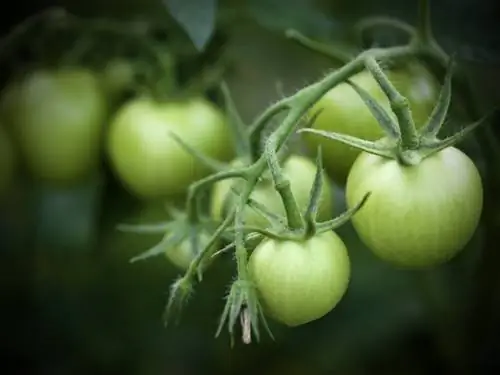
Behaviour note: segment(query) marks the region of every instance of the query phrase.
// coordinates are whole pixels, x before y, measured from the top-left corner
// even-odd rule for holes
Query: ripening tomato
[[[150,98],[142,97],[128,102],[117,112],[110,125],[107,146],[110,162],[117,175],[128,189],[138,196],[145,198],[156,198],[183,194],[191,183],[209,173],[209,169],[178,144],[171,134],[175,134],[194,149],[214,159],[227,160],[232,157],[234,151],[231,146],[231,134],[221,111],[211,103],[202,98],[193,98],[184,102],[158,102]]]
[[[304,212],[308,205],[312,186],[317,169],[315,163],[308,158],[300,155],[291,155],[282,165],[284,176],[290,180],[292,191],[300,209]],[[271,212],[280,215],[285,216],[285,209],[279,193],[275,190],[274,185],[271,179],[264,179],[258,183],[251,195],[251,199],[255,200],[265,207]],[[215,184],[213,189],[211,203],[211,211],[214,219],[219,220],[223,218],[225,209],[231,203],[231,199],[226,200],[231,194],[231,188],[235,181],[232,179],[226,179]],[[327,176],[324,176],[321,195],[321,199],[317,216],[319,221],[325,221],[330,219],[332,215],[332,188]],[[244,216],[246,225],[264,227],[268,226],[268,222],[261,214],[251,207],[247,206]],[[233,162],[233,166],[242,165],[238,160]]]
[[[6,192],[12,185],[16,168],[16,155],[13,143],[7,131],[4,129],[3,124],[0,124],[0,197],[4,195]]]
[[[364,102],[349,84],[341,83],[332,89],[311,108],[310,113],[322,110],[311,128],[315,129],[341,133],[367,140],[375,140],[384,136],[383,130]],[[434,78],[423,66],[416,63],[412,63],[404,67],[387,72],[389,78],[399,92],[409,100],[413,117],[417,127],[423,126],[431,113],[439,94],[439,84]],[[304,141],[312,153],[321,145],[325,169],[338,185],[344,185],[349,171],[360,151],[344,144],[313,134],[304,134]],[[349,78],[355,83],[365,90],[395,119],[388,100],[379,85],[369,72],[365,70]]]
[[[248,266],[250,275],[258,290],[265,312],[278,321],[292,327],[304,324],[323,317],[337,305],[344,295],[348,287],[350,276],[350,263],[346,247],[340,237],[332,231],[327,231],[316,235],[305,241],[282,241],[271,239],[266,239],[257,246],[250,256]]]
[[[481,178],[475,165],[464,153],[452,146],[424,159],[417,166],[404,166],[393,160],[366,153],[362,153],[353,166],[348,178],[346,189],[347,204],[352,207],[368,192],[372,193],[365,205],[352,219],[353,226],[364,243],[379,257],[398,266],[411,267],[426,267],[440,264],[450,259],[462,250],[474,234],[480,218],[483,202],[483,192]]]
[[[81,68],[62,68],[58,70],[39,70],[31,72],[11,86],[11,90],[4,102],[7,119],[19,145],[21,154],[28,168],[36,177],[52,182],[70,184],[87,176],[97,167],[99,162],[103,128],[107,115],[107,101],[99,81],[92,71]]]

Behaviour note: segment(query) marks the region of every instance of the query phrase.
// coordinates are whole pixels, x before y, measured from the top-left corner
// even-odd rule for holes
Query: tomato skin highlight
[[[3,110],[7,112],[9,125],[18,143],[22,157],[27,167],[35,177],[48,181],[65,184],[72,184],[85,178],[97,168],[100,160],[100,152],[103,129],[108,113],[107,99],[94,72],[83,68],[62,68],[57,70],[41,70],[33,71],[26,75],[10,90],[10,104]]]
[[[120,179],[131,192],[142,198],[158,198],[184,194],[189,184],[207,175],[211,171],[180,146],[170,133],[174,133],[185,142],[198,151],[215,159],[224,161],[231,158],[234,151],[231,147],[231,137],[223,114],[214,105],[202,98],[193,98],[185,102],[159,102],[147,97],[141,97],[128,102],[117,112],[110,125],[107,146],[110,163]]]
[[[461,151],[456,148],[449,147],[436,154],[424,159],[418,166],[401,166],[397,161],[366,153],[362,153],[353,166],[347,182],[346,191],[346,199],[349,207],[353,207],[366,192],[371,191],[371,195],[364,206],[352,219],[353,226],[364,243],[380,258],[397,266],[413,268],[425,268],[439,265],[451,259],[459,253],[471,239],[479,223],[483,204],[483,190],[481,177],[474,163]]]
[[[293,194],[301,211],[304,212],[309,202],[310,192],[314,179],[316,171],[316,165],[309,158],[299,155],[292,155],[282,164],[283,172],[290,181]],[[275,189],[272,181],[261,181],[257,185],[250,197],[266,207],[268,211],[285,216],[285,210],[280,195]],[[215,184],[212,192],[211,207],[212,217],[217,220],[222,220],[224,215],[225,200],[231,192],[231,187],[235,181],[234,179],[226,179]],[[325,221],[331,218],[333,208],[332,195],[332,186],[325,172],[324,176],[320,203],[317,218],[318,221]],[[266,219],[252,208],[247,206],[244,215],[246,224],[251,226],[264,227],[268,227],[269,225]],[[232,162],[233,166],[242,164],[238,160]]]
[[[340,237],[331,230],[314,236],[304,242],[288,241],[280,241],[268,239],[259,244],[252,253],[249,259],[248,267],[251,278],[257,288],[266,313],[278,321],[290,327],[298,326],[323,317],[337,305],[344,295],[348,286],[351,272],[349,259],[346,247]]]
[[[321,110],[311,128],[316,129],[346,134],[367,140],[376,140],[384,136],[384,132],[366,105],[350,85],[346,83],[341,83],[332,89],[315,104],[309,111],[311,115]],[[431,74],[422,66],[416,63],[411,63],[405,67],[386,72],[389,78],[399,92],[408,99],[416,127],[419,128],[423,126],[431,113],[438,97],[440,86]],[[322,147],[323,162],[326,170],[337,184],[344,186],[350,169],[356,158],[360,154],[360,150],[320,136],[306,133],[304,139],[306,145],[312,153],[316,152],[318,145]],[[349,79],[364,89],[395,119],[388,100],[378,84],[369,72],[365,70],[353,76]]]

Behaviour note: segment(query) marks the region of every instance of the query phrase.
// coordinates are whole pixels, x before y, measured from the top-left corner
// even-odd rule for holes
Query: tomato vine
[[[270,306],[258,285],[259,262],[251,259],[257,252],[272,253],[285,243],[307,248],[313,240],[323,239],[322,234],[332,235],[326,241],[332,241],[335,229],[352,220],[357,231],[367,236],[361,224],[356,224],[373,197],[371,190],[352,193],[348,209],[337,217],[324,220],[318,214],[325,180],[321,147],[317,153],[314,179],[311,184],[307,205],[303,207],[293,190],[291,180],[284,172],[283,162],[290,156],[286,146],[292,135],[308,133],[359,149],[365,153],[393,161],[400,168],[416,166],[460,142],[479,126],[488,122],[491,114],[478,119],[461,130],[441,140],[438,136],[449,110],[453,82],[467,92],[466,81],[454,62],[435,40],[431,26],[428,0],[419,0],[419,17],[416,27],[396,19],[385,17],[373,17],[360,21],[354,28],[359,37],[373,27],[385,26],[404,32],[408,37],[408,44],[379,48],[372,48],[355,52],[327,46],[309,39],[294,30],[287,31],[286,36],[314,51],[330,57],[343,65],[319,80],[269,106],[250,124],[244,124],[234,104],[226,83],[221,84],[227,115],[233,126],[233,139],[241,163],[225,163],[211,158],[194,149],[173,133],[172,138],[187,151],[210,169],[213,173],[190,184],[183,212],[173,210],[172,220],[166,223],[136,226],[120,225],[117,229],[140,233],[164,233],[164,237],[160,243],[130,260],[134,262],[176,251],[180,247],[192,256],[191,262],[181,261],[185,273],[172,284],[164,316],[165,324],[169,323],[174,315],[179,313],[193,293],[196,284],[203,281],[203,276],[211,262],[224,253],[234,250],[237,275],[230,286],[217,331],[217,337],[226,326],[232,340],[239,321],[242,325],[243,342],[251,342],[250,331],[259,341],[261,324],[272,337],[265,316]],[[328,91],[342,83],[346,83],[355,90],[385,133],[385,139],[370,141],[343,134],[316,130],[310,128],[321,111],[310,114],[311,109]],[[384,64],[411,58],[429,59],[441,67],[446,73],[439,97],[431,115],[423,129],[416,129],[408,100],[394,86],[385,72]],[[335,237],[337,255],[327,254],[332,259],[340,259],[343,279],[339,280],[335,291],[319,310],[298,316],[282,316],[282,322],[291,325],[303,324],[318,318],[333,309],[347,287],[349,274],[343,242]],[[202,206],[202,197],[211,187],[224,180],[234,180],[229,193],[234,198],[220,221],[208,216]],[[367,92],[349,78],[364,70],[368,71],[378,84],[389,101],[394,118]],[[283,204],[284,213],[277,213],[252,198],[252,194],[263,180],[270,182]],[[64,16],[65,21],[77,28],[91,33],[104,31],[122,35],[130,33],[112,23],[99,21],[80,22],[77,18]],[[466,227],[467,235],[459,241],[460,247],[474,229],[482,207],[482,190],[477,178],[477,204]],[[132,38],[140,44],[150,46],[149,50],[164,73],[170,70],[168,64],[146,38],[133,33]],[[244,214],[246,206],[251,206],[268,222],[267,226],[248,225]],[[164,81],[151,79],[152,86],[160,96],[170,94]],[[65,62],[80,59],[83,52],[77,47]],[[434,260],[423,259],[420,265],[430,265]],[[285,115],[279,124],[275,127],[277,115]],[[218,246],[223,240],[230,243],[222,249]],[[304,296],[304,303],[309,304],[311,296]],[[300,305],[295,301],[287,301],[290,306]],[[450,255],[459,249],[445,249]],[[280,274],[288,276],[287,270],[280,270]],[[11,33],[14,40],[20,32]],[[320,281],[311,287],[318,287]]]

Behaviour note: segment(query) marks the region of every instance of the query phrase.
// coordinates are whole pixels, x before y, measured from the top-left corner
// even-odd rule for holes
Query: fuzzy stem
[[[366,67],[373,75],[389,99],[391,107],[398,120],[401,138],[402,148],[410,150],[418,148],[419,144],[419,138],[412,116],[408,100],[398,92],[373,56],[368,56],[366,59]]]
[[[199,218],[198,219],[197,198],[198,194],[204,189],[218,181],[231,178],[239,178],[248,179],[248,169],[246,168],[244,169],[240,169],[224,171],[214,174],[208,176],[191,184],[188,189],[186,208],[187,215],[188,217],[188,221],[192,223],[197,223]]]
[[[240,201],[236,203],[235,216],[235,244],[236,248],[235,255],[236,259],[238,280],[243,280],[248,281],[247,262],[248,264],[248,252],[245,246],[244,241],[244,231],[243,214],[247,199],[242,195]]]
[[[279,193],[283,203],[286,215],[288,227],[293,230],[299,230],[304,228],[304,222],[298,205],[292,191],[289,179],[285,178],[281,170],[274,146],[277,143],[273,133],[266,143],[266,149],[267,159],[276,191]]]
[[[335,48],[328,45],[311,39],[296,30],[292,29],[288,29],[285,34],[287,38],[293,40],[302,46],[312,51],[342,63],[347,63],[353,59],[353,55],[339,48]]]
[[[417,33],[418,37],[422,43],[429,43],[433,38],[431,23],[430,16],[430,0],[419,0],[418,18],[417,25]]]
[[[374,16],[372,17],[368,17],[363,19],[356,24],[355,23],[354,30],[361,35],[368,29],[379,27],[389,27],[400,31],[412,37],[416,34],[415,28],[407,23],[395,18],[384,16]]]

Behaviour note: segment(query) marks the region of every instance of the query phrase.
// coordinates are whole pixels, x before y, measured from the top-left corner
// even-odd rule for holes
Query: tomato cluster
[[[12,182],[18,159],[35,178],[54,184],[78,184],[101,169],[104,160],[123,189],[140,200],[161,200],[170,204],[182,197],[185,205],[173,211],[171,223],[158,229],[163,235],[162,243],[135,258],[142,259],[161,254],[186,275],[173,284],[171,301],[190,293],[194,273],[201,279],[201,269],[226,250],[235,248],[238,276],[231,289],[226,312],[233,323],[239,312],[250,308],[252,325],[259,311],[291,327],[321,318],[338,304],[348,289],[351,267],[347,246],[334,230],[349,220],[362,241],[381,259],[399,267],[420,268],[437,266],[451,259],[465,247],[477,228],[482,211],[483,197],[481,176],[473,162],[465,153],[436,137],[448,108],[450,79],[447,75],[443,87],[425,65],[412,57],[382,71],[374,59],[356,73],[339,81],[314,100],[285,99],[286,109],[312,102],[298,117],[308,114],[312,121],[303,138],[306,147],[318,160],[292,149],[283,158],[277,145],[286,141],[279,129],[267,136],[264,127],[238,127],[239,116],[230,116],[230,99],[226,93],[226,112],[202,93],[159,97],[150,92],[138,92],[117,104],[120,93],[134,88],[134,66],[125,60],[113,59],[99,72],[82,65],[33,70],[17,77],[4,87],[0,103],[0,193],[4,193]],[[333,219],[333,182],[344,189],[348,211]],[[283,128],[300,121],[283,121]],[[203,201],[200,193],[205,189],[208,193]],[[397,93],[395,100],[388,92]]]

